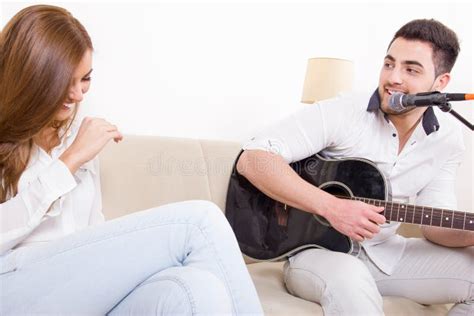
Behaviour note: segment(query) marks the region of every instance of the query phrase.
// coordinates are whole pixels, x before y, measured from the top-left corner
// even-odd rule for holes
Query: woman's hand
[[[96,118],[86,117],[82,122],[77,135],[74,141],[59,158],[63,161],[73,174],[75,173],[80,166],[94,158],[105,146],[112,138],[117,143],[123,139],[122,135],[118,130],[116,126],[111,124],[104,119]]]

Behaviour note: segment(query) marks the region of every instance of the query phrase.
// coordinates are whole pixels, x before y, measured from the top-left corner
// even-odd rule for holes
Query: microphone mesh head
[[[402,102],[402,98],[404,95],[403,93],[399,92],[395,92],[390,96],[388,105],[391,110],[395,112],[401,112],[406,108],[403,104]]]

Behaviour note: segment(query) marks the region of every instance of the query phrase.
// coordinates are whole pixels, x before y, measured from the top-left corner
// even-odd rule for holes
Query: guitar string
[[[427,208],[431,209],[431,218],[422,217],[416,209],[421,207],[418,206],[394,202],[398,205],[397,215],[400,215],[400,206],[404,207],[404,211],[406,216],[402,217],[398,216],[395,219],[392,212],[394,208],[393,202],[375,199],[358,197],[352,197],[336,195],[336,197],[345,199],[358,200],[380,206],[384,203],[387,208],[389,202],[391,205],[389,219],[394,221],[403,218],[402,222],[407,222],[406,219],[411,213],[413,220],[411,223],[423,224],[424,220],[430,218],[430,224],[439,222],[439,225],[430,225],[432,226],[447,227],[454,228],[456,222],[456,228],[465,228],[466,226],[473,225],[474,214],[468,215],[468,212],[460,211],[455,211],[421,206],[422,208],[422,213],[424,213],[426,207]],[[442,220],[447,217],[449,220]],[[418,216],[414,217],[416,213]],[[414,221],[416,217],[417,221]]]

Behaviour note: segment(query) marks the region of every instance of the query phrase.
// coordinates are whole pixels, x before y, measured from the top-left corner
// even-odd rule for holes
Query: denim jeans
[[[109,315],[242,314],[262,314],[262,309],[254,286],[244,263],[234,235],[221,210],[212,203],[204,201],[186,201],[139,212],[95,226],[56,241],[50,241],[41,246],[20,248],[10,252],[0,258],[0,315],[42,314],[55,315]]]

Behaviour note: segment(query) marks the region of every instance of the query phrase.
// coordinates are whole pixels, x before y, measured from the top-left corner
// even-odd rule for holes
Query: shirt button
[[[391,135],[394,137],[398,136],[394,133]]]

